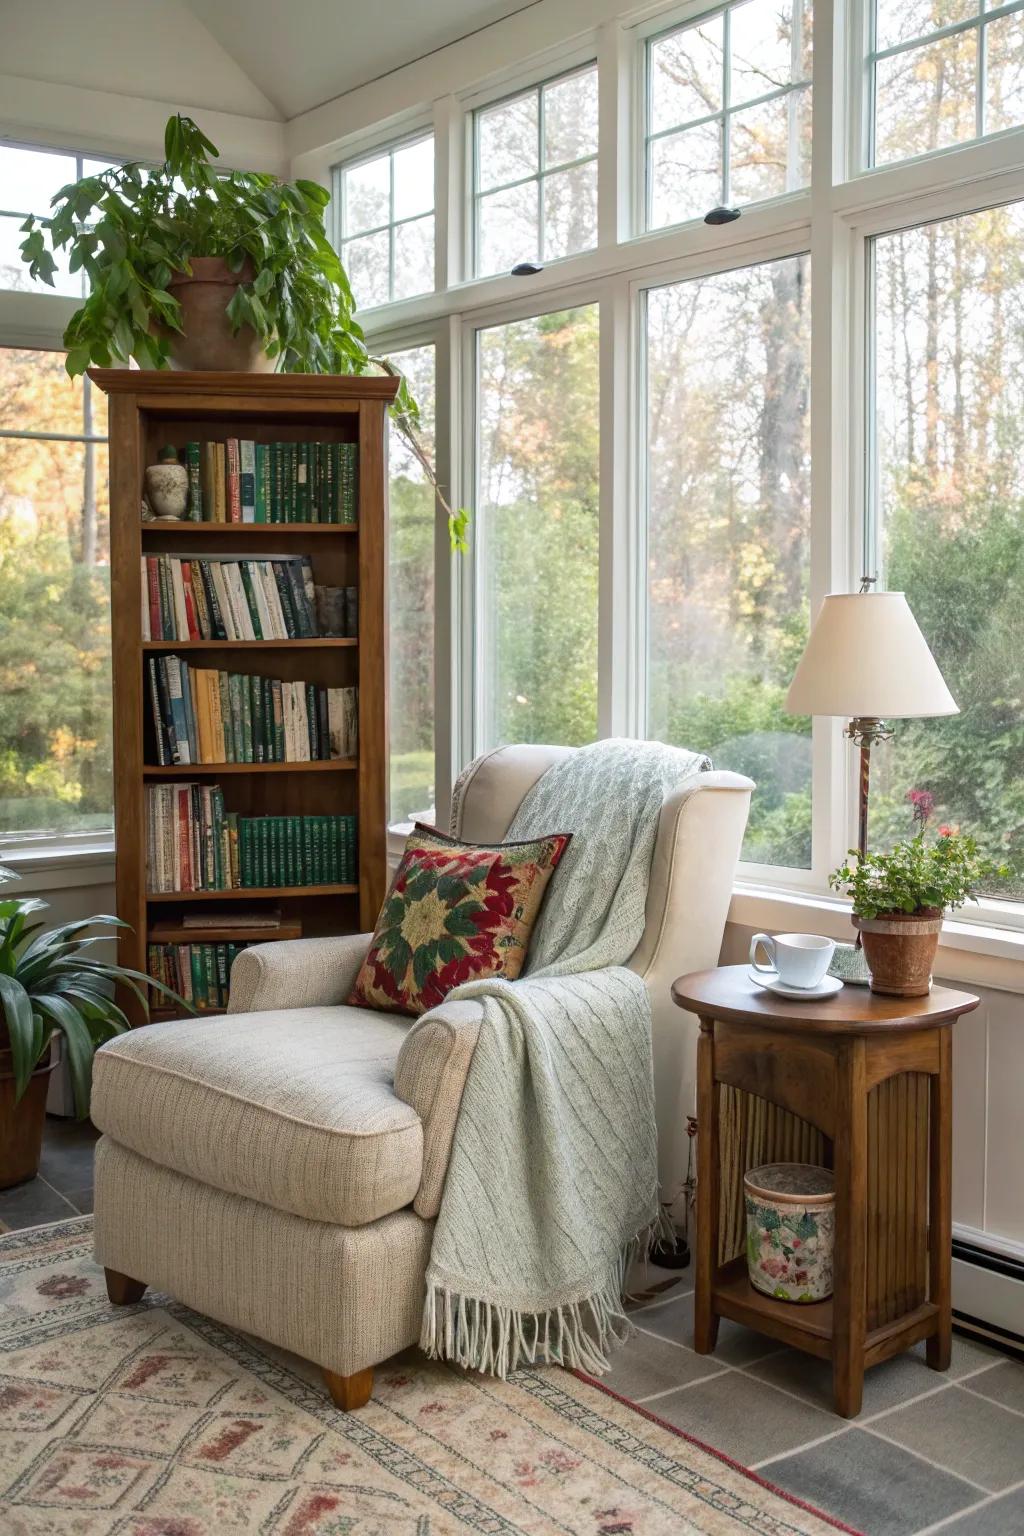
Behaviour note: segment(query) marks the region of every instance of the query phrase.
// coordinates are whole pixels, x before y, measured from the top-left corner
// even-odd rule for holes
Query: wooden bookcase
[[[299,920],[304,937],[372,929],[385,893],[388,762],[386,571],[386,412],[398,384],[391,378],[91,369],[90,377],[109,397],[110,511],[117,913],[130,926],[119,935],[120,961],[144,972],[152,923],[176,924],[189,912],[209,912],[209,929],[188,929],[193,943],[257,939],[262,935],[228,927],[218,915],[226,907],[280,907],[284,926]],[[197,665],[334,687],[359,684],[358,759],[288,763],[157,766],[145,687],[145,659],[150,654],[178,653]],[[358,884],[153,894],[147,883],[145,786],[175,780],[221,784],[227,809],[243,815],[356,815],[358,829]],[[183,460],[186,442],[231,437],[265,443],[308,440],[357,442],[359,463],[357,524],[143,522],[140,513],[144,471],[164,443],[175,443]],[[316,583],[359,588],[358,639],[142,641],[140,564],[144,555],[196,556],[232,553],[247,558],[298,553],[310,559]]]

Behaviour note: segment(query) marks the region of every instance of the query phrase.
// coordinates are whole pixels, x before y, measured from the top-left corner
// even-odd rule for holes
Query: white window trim
[[[545,258],[543,251],[544,226],[543,209],[544,183],[548,176],[585,164],[600,164],[600,124],[598,147],[594,154],[580,157],[575,161],[563,162],[549,168],[544,163],[544,114],[543,95],[545,88],[593,68],[599,79],[598,62],[595,51],[584,49],[582,59],[568,67],[562,66],[554,73],[546,73],[503,94],[478,102],[466,110],[468,181],[468,205],[466,223],[465,272],[476,278],[480,242],[479,215],[481,201],[486,197],[520,184],[536,183],[539,214],[537,262],[547,268],[568,261],[573,257]],[[486,188],[479,188],[479,125],[481,114],[490,109],[530,97],[536,96],[538,104],[538,151],[537,170],[532,175]],[[598,241],[600,237],[600,211],[598,211]],[[481,274],[485,278],[504,274]]]
[[[433,122],[419,117],[417,126],[408,126],[405,131],[397,135],[392,134],[364,145],[361,151],[333,164],[331,168],[331,202],[328,215],[332,244],[343,255],[346,242],[387,232],[389,252],[389,295],[394,286],[395,250],[394,231],[401,226],[430,217],[435,218],[435,251],[437,238],[436,219],[437,187],[436,173],[432,207],[414,215],[398,219],[394,218],[394,169],[393,156],[397,152],[428,139],[432,141],[436,159],[436,147]],[[346,172],[384,156],[389,156],[390,189],[389,194],[389,220],[383,224],[347,234],[345,230],[345,210],[344,177]],[[398,301],[390,298],[385,305],[368,306],[368,312],[390,310]],[[435,287],[439,280],[435,264]]]
[[[113,816],[110,827],[82,833],[9,833],[0,825],[0,863],[34,879],[42,872],[52,872],[54,886],[99,883],[113,878]],[[0,294],[0,348],[63,352],[62,334],[67,322],[82,302],[68,296],[4,290]],[[97,435],[22,432],[5,428],[0,436],[105,443],[108,437]],[[89,870],[102,872],[95,880],[89,877]]]
[[[438,292],[371,313],[367,329],[375,345],[379,327],[446,323],[452,339],[450,442],[456,501],[470,503],[475,481],[474,340],[477,329],[595,299],[601,305],[601,524],[598,716],[600,734],[642,734],[646,605],[641,485],[643,435],[638,313],[644,290],[657,284],[811,250],[812,378],[811,608],[831,590],[849,590],[862,564],[867,487],[863,469],[866,373],[865,284],[866,241],[876,233],[1024,196],[1024,126],[904,161],[866,169],[863,153],[868,0],[817,0],[815,8],[812,175],[810,188],[749,208],[724,232],[697,221],[640,234],[638,167],[644,141],[644,56],[647,38],[723,7],[691,0],[685,6],[628,8],[558,49],[550,48],[434,105]],[[524,279],[467,277],[467,229],[473,192],[468,146],[473,110],[585,64],[596,52],[599,71],[598,246]],[[814,867],[808,872],[741,865],[737,902],[804,903],[822,920],[848,910],[827,893],[827,874],[839,861],[855,835],[855,762],[840,721],[816,719],[812,730]],[[447,633],[451,640],[450,741],[453,773],[472,756],[479,737],[474,645],[476,575],[473,556],[452,564],[445,550],[441,561],[453,575]],[[1005,903],[985,902],[948,924],[944,946],[967,945],[1002,962],[1024,950],[1024,912]]]

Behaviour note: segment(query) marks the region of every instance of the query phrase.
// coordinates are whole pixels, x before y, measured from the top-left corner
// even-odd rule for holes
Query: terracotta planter
[[[861,931],[865,955],[871,974],[871,990],[880,994],[909,997],[926,995],[931,989],[933,964],[943,920],[940,909],[923,909],[913,914],[890,913],[871,919],[854,917],[853,922]]]
[[[50,1075],[61,1059],[51,1049],[50,1060],[36,1069],[21,1100],[16,1104],[11,1051],[0,1049],[0,1189],[5,1189],[30,1179],[38,1173],[46,1101]]]
[[[250,327],[244,326],[234,335],[226,311],[238,286],[253,281],[254,269],[248,259],[238,272],[232,272],[225,259],[217,257],[192,257],[192,275],[175,274],[167,289],[181,306],[184,334],[169,331],[170,359],[173,368],[208,371],[275,372],[279,359],[267,357],[261,340]]]

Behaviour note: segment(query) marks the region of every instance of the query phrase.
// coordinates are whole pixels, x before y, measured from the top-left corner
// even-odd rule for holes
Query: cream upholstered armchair
[[[370,937],[359,935],[263,944],[242,952],[233,966],[229,1015],[148,1026],[111,1041],[97,1054],[91,1115],[103,1134],[96,1151],[95,1247],[112,1303],[136,1302],[151,1285],[232,1327],[245,1330],[321,1365],[338,1406],[359,1407],[370,1395],[374,1365],[419,1339],[426,1267],[463,1088],[481,1023],[476,1001],[446,1002],[418,1021],[345,1005]],[[675,1193],[686,1167],[686,1120],[694,1101],[696,1023],[670,1004],[669,986],[676,975],[717,961],[752,784],[733,773],[703,773],[665,802],[651,872],[644,938],[629,964],[643,976],[651,995],[661,1172],[666,1193]],[[469,766],[456,787],[451,831],[469,842],[500,842],[527,790],[568,748],[514,745],[485,755]]]

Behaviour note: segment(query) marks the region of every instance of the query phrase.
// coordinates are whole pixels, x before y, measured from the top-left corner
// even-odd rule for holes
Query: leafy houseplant
[[[0,900],[0,1189],[21,1182],[37,1173],[49,1074],[58,1063],[51,1050],[55,1033],[63,1037],[78,1116],[88,1114],[94,1052],[101,1044],[129,1027],[129,1021],[112,998],[115,983],[129,986],[148,1010],[145,987],[154,987],[185,1007],[189,1006],[166,987],[141,973],[95,957],[92,948],[107,935],[84,936],[87,929],[126,926],[116,918],[102,915],[70,923],[42,933],[44,924],[27,919],[48,905],[37,898]],[[0,884],[18,877],[9,870],[0,868]]]
[[[131,161],[67,185],[53,198],[51,215],[26,219],[21,253],[33,277],[53,285],[55,251],[70,251],[70,272],[86,271],[91,293],[63,334],[69,375],[82,374],[90,363],[106,366],[134,358],[140,367],[279,368],[289,372],[364,374],[380,367],[401,380],[391,415],[426,472],[447,517],[452,549],[464,549],[467,514],[448,507],[418,436],[419,410],[406,382],[394,367],[370,356],[355,316],[355,303],[346,272],[324,229],[328,190],[309,179],[286,183],[267,173],[215,171],[216,148],[191,118],[178,114],[166,123],[164,164],[151,168]]]
[[[829,884],[852,899],[853,921],[860,930],[875,992],[901,996],[922,996],[930,990],[932,966],[945,911],[961,908],[985,877],[1008,872],[980,854],[974,837],[943,829],[935,842],[928,842],[923,824],[917,835],[896,843],[888,853],[869,852],[862,857],[852,849],[846,862],[830,875]]]

